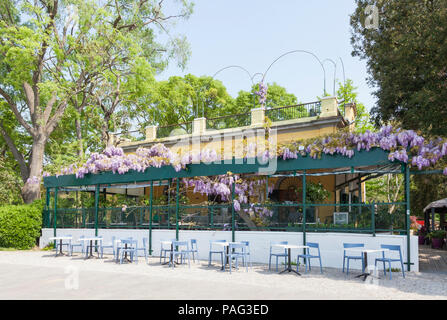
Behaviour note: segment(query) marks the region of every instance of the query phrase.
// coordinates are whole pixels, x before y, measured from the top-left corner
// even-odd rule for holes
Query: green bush
[[[35,246],[36,240],[40,235],[40,231],[42,226],[42,201],[37,201],[29,205],[18,205],[16,206],[12,205],[0,207],[0,247],[23,249],[29,249]]]

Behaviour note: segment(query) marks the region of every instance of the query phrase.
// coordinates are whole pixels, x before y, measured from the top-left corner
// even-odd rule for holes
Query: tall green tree
[[[140,103],[135,104],[134,113],[140,126],[144,127],[149,124],[157,124],[160,126],[189,122],[198,117],[202,117],[211,118],[222,115],[227,114],[232,103],[233,99],[228,93],[224,85],[219,81],[207,76],[198,77],[188,73],[185,77],[173,76],[167,80],[158,82],[152,91],[146,96],[141,99]]]
[[[444,122],[447,115],[447,1],[443,0],[398,1],[390,0],[356,0],[357,7],[351,18],[352,35],[351,40],[353,47],[352,54],[366,60],[369,76],[369,84],[376,88],[377,105],[371,109],[371,113],[376,125],[394,120],[400,122],[406,129],[422,130],[424,133],[447,136],[447,127]],[[378,28],[369,23],[374,16],[367,8],[368,4],[377,7]]]
[[[355,103],[356,107],[357,113],[355,121],[355,132],[364,132],[367,130],[373,131],[374,127],[370,119],[369,113],[364,104],[358,100],[358,96],[357,87],[355,87],[351,79],[347,79],[345,84],[338,82],[337,98],[345,104],[350,103]],[[341,112],[344,112],[343,108]]]
[[[133,102],[136,96],[143,94],[153,81],[153,64],[162,64],[184,45],[180,40],[175,40],[176,47],[169,50],[164,60],[159,58],[164,49],[154,39],[154,26],[167,30],[166,22],[172,19],[188,17],[192,11],[192,4],[181,0],[178,14],[164,14],[163,0],[158,2],[143,0],[108,0],[104,1],[82,0],[3,0],[0,9],[0,93],[1,105],[0,133],[19,167],[24,184],[21,193],[26,204],[40,197],[40,185],[34,182],[41,179],[45,148],[51,135],[60,123],[69,105],[73,105],[78,112],[87,104],[96,105],[101,110],[104,120],[101,127],[102,142],[107,144],[111,116],[118,107]],[[25,152],[19,134],[25,134],[31,141]],[[10,110],[15,119],[5,126],[6,116]]]
[[[294,105],[298,103],[297,98],[294,94],[290,93],[283,87],[274,82],[267,85],[267,93],[265,105],[266,108],[273,108],[285,106]],[[244,90],[239,91],[238,95],[235,99],[232,109],[236,113],[243,113],[248,112],[252,109],[261,107],[258,96],[254,93],[259,90],[259,84],[254,84],[249,92]]]

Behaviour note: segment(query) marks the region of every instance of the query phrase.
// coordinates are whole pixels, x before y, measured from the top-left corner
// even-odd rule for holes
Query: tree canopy
[[[183,38],[172,38],[172,44],[162,45],[155,38],[154,28],[168,29],[167,22],[173,19],[186,18],[192,13],[192,5],[187,1],[180,2],[177,13],[165,13],[162,1],[157,2],[142,0],[110,0],[101,2],[89,0],[5,0],[0,4],[0,134],[19,167],[23,183],[22,196],[26,203],[40,197],[39,185],[31,182],[41,179],[45,150],[49,140],[71,106],[77,114],[84,112],[86,106],[94,106],[92,114],[100,118],[96,127],[100,130],[102,143],[107,145],[110,141],[108,132],[113,125],[113,117],[119,109],[135,103],[136,98],[148,92],[153,84],[155,70],[162,70],[174,52],[180,57],[179,64],[184,65],[188,56]],[[79,154],[83,152],[82,137],[82,124],[79,117],[73,117],[76,123]]]
[[[356,0],[357,7],[351,18],[353,54],[367,61],[370,85],[376,88],[377,105],[372,108],[371,112],[376,125],[383,122],[396,121],[401,123],[404,128],[418,130],[434,135],[447,136],[447,127],[444,120],[447,114],[447,2],[443,0],[402,1]],[[369,5],[374,5],[378,10],[378,28],[371,28],[364,23],[368,13],[365,8]]]

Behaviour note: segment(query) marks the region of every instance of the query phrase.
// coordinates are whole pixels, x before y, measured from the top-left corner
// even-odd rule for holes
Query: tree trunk
[[[110,117],[111,116],[106,114],[104,117],[104,122],[101,129],[101,134],[103,145],[106,147],[110,146],[114,143],[113,142],[111,138],[109,126]]]
[[[249,215],[242,210],[241,210],[239,211],[238,212],[239,216],[240,216],[245,223],[246,223],[250,230],[256,230],[257,228],[256,224],[252,221]]]
[[[23,199],[26,204],[32,203],[33,201],[41,198],[40,185],[40,181],[42,177],[43,161],[46,138],[40,137],[33,140],[31,158],[29,162],[29,179],[25,183],[22,189],[21,195]],[[35,178],[39,182],[34,181]]]
[[[76,134],[78,142],[78,151],[77,151],[79,159],[84,159],[84,155],[83,146],[82,136],[81,123],[79,118],[76,118],[75,121],[76,130]]]

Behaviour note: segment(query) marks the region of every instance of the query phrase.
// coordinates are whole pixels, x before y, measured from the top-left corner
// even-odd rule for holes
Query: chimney
[[[355,127],[354,119],[355,121],[357,114],[356,104],[354,103],[348,103],[344,105],[345,113],[344,111],[344,118],[349,124],[349,128],[351,132]]]

